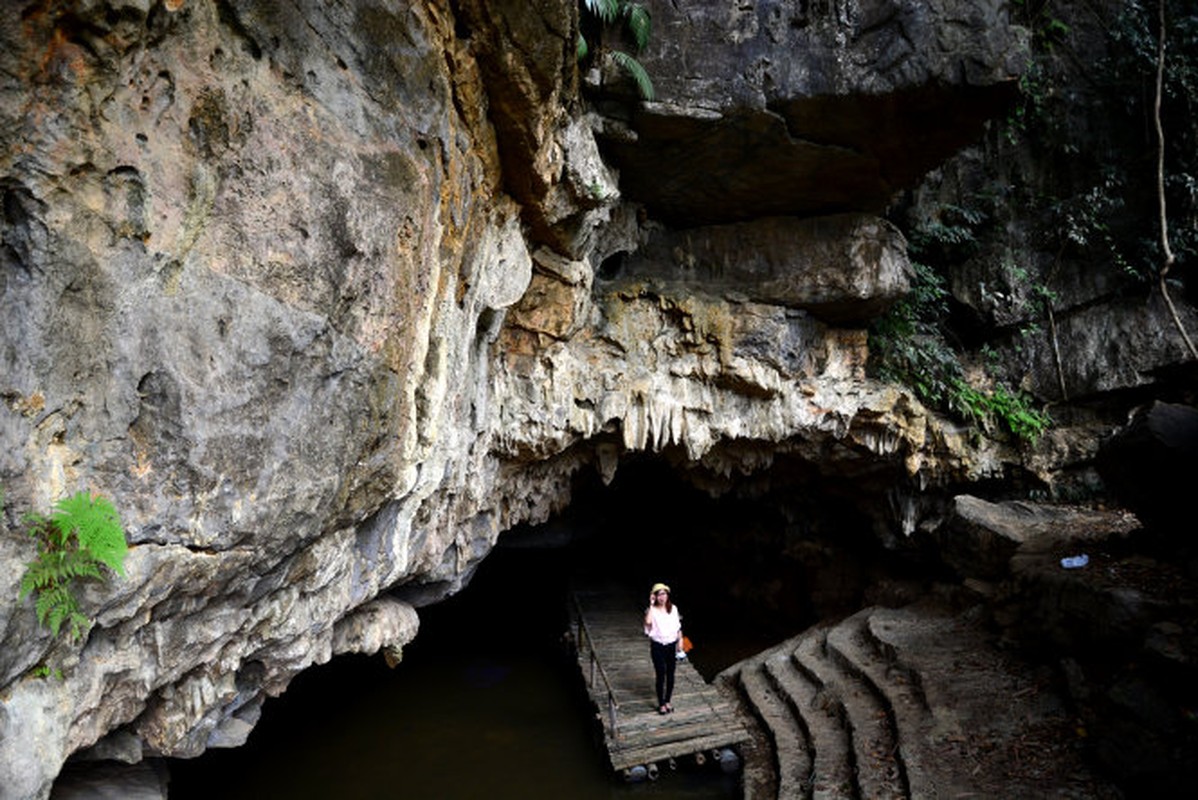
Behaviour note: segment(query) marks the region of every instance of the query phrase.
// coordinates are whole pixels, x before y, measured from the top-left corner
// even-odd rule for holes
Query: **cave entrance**
[[[617,583],[629,587],[630,603],[642,603],[652,582],[670,583],[696,646],[691,659],[705,678],[820,621],[917,589],[922,578],[904,555],[883,549],[852,486],[829,483],[807,464],[777,459],[766,477],[721,481],[719,497],[694,485],[684,466],[664,456],[626,456],[610,486],[591,471],[576,476],[571,505],[549,522],[505,531],[463,592],[420,610],[421,630],[396,669],[388,669],[380,656],[344,656],[300,674],[282,696],[266,700],[261,719],[244,747],[212,750],[193,760],[169,760],[171,798],[360,797],[404,794],[445,798],[559,796],[599,800],[642,794],[648,786],[624,786],[607,770],[577,666],[563,642],[569,586],[577,582]],[[654,786],[653,796],[715,799],[740,797],[739,777],[710,770],[674,775]]]
[[[656,581],[668,583],[685,614],[687,635],[703,645],[692,659],[707,677],[826,618],[845,616],[867,605],[909,602],[925,590],[934,573],[913,548],[885,549],[874,531],[866,503],[842,482],[830,484],[807,464],[780,459],[766,479],[722,480],[718,496],[689,482],[685,470],[658,456],[626,456],[609,486],[589,470],[576,477],[571,505],[551,521],[505,532],[479,574],[506,575],[501,580],[554,586],[563,599],[571,584],[617,584],[628,588],[631,603],[638,603]]]

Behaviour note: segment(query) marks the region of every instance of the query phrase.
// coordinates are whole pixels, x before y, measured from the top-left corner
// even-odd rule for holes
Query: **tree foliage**
[[[1158,116],[1164,128],[1161,179],[1168,208],[1167,223],[1179,273],[1192,272],[1198,264],[1198,20],[1198,9],[1192,0],[1127,0],[1114,4],[1087,5],[1070,9],[1080,19],[1091,19],[1102,41],[1074,40],[1081,33],[1055,17],[1061,4],[1043,0],[1022,0],[1014,5],[1020,20],[1034,30],[1037,57],[1020,82],[1021,97],[1008,123],[1009,135],[1021,136],[1035,148],[1055,148],[1036,157],[1063,175],[1059,189],[1032,199],[1031,213],[1040,214],[1045,242],[1055,239],[1065,257],[1109,261],[1140,282],[1155,279],[1166,261],[1152,212],[1157,207],[1157,143],[1151,131]],[[1059,73],[1045,69],[1043,55],[1055,52],[1071,54],[1061,62],[1086,65],[1080,78],[1093,93],[1093,105],[1102,122],[1091,130],[1080,124],[1072,90]],[[1157,100],[1158,66],[1160,70],[1160,92]]]
[[[871,329],[871,367],[877,375],[906,383],[930,406],[1031,439],[1047,422],[1026,397],[978,368],[982,361],[963,344],[988,350],[988,341],[1009,341],[1004,360],[986,364],[986,371],[1005,369],[1013,381],[1025,337],[1045,333],[1055,361],[1061,400],[1070,399],[1054,317],[1062,311],[1057,290],[1065,292],[1066,313],[1077,309],[1093,289],[1145,296],[1155,283],[1172,310],[1171,292],[1184,291],[1192,303],[1198,286],[1198,6],[1191,0],[1127,0],[1123,2],[1074,5],[1047,0],[1014,0],[1011,13],[1033,32],[1033,56],[1019,83],[1020,92],[1000,136],[991,141],[992,167],[988,186],[997,187],[989,221],[949,203],[907,231],[913,260],[918,262],[914,293]],[[978,291],[1003,312],[1002,330],[983,329],[985,309],[973,307],[965,294],[955,306],[943,278],[964,265],[976,269],[989,263],[1003,267],[986,273],[994,281]],[[1074,269],[1097,271],[1100,277],[1078,288],[1062,276]],[[1182,339],[1190,339],[1173,314]]]
[[[624,34],[631,38],[635,53],[642,53],[648,43],[652,26],[651,14],[643,4],[629,0],[581,0],[581,8],[584,21],[583,30],[579,35],[577,54],[580,62],[586,60],[592,53],[591,42],[598,44],[601,50],[606,50],[612,61],[632,78],[641,97],[646,100],[652,100],[654,96],[653,84],[646,70],[634,56],[624,50],[611,47],[603,48],[601,43],[605,33],[618,36]],[[587,18],[591,20],[592,25],[586,23]]]

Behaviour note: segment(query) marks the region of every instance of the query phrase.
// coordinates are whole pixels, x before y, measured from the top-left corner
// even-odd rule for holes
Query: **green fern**
[[[83,491],[73,496],[60,500],[50,518],[65,540],[73,533],[77,538],[81,552],[88,552],[96,560],[123,576],[123,562],[127,552],[127,544],[117,511],[107,499],[100,497],[92,497]]]
[[[633,36],[638,54],[643,51],[647,45],[651,30],[651,16],[649,12],[644,6],[637,3],[625,3],[623,8],[627,29]]]
[[[30,563],[20,583],[21,599],[33,591],[42,591],[52,586],[70,581],[76,578],[93,577],[101,577],[99,563],[85,551],[74,550],[70,551],[47,551],[40,553],[38,559]]]
[[[947,303],[948,295],[945,279],[930,267],[918,261],[912,261],[915,277],[908,295],[893,306],[887,314],[873,322],[870,332],[871,372],[881,379],[901,383],[911,388],[922,402],[953,414],[959,418],[985,431],[1006,430],[1025,442],[1034,442],[1053,423],[1048,415],[1034,408],[1032,399],[1024,393],[1008,389],[996,380],[992,391],[976,389],[967,382],[960,357],[948,344],[944,324],[949,312]],[[970,224],[981,217],[954,206],[955,211]],[[930,236],[943,237],[946,227],[932,227]],[[926,224],[919,233],[930,234]]]
[[[621,0],[583,0],[583,4],[587,11],[607,24],[613,23],[620,12]]]
[[[71,591],[69,584],[63,583],[49,587],[39,593],[36,606],[39,623],[49,627],[53,635],[57,636],[64,621],[69,622],[71,638],[77,640],[84,629],[90,625],[90,620],[79,611],[77,600]]]
[[[77,579],[103,578],[102,566],[120,575],[124,574],[123,563],[127,553],[127,545],[117,510],[108,500],[81,492],[57,502],[49,517],[33,514],[26,517],[27,533],[38,542],[38,557],[28,564],[19,584],[19,600],[36,593],[35,608],[39,623],[47,626],[56,637],[65,623],[72,640],[78,640],[92,621],[79,610],[72,586]]]
[[[611,55],[616,64],[625,70],[635,82],[642,98],[646,100],[652,100],[654,96],[654,91],[651,80],[646,70],[637,60],[627,53],[622,51],[613,51]]]

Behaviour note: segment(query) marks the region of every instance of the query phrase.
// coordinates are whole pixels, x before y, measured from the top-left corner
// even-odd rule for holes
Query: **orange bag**
[[[693,644],[689,638],[685,634],[682,638],[681,648],[684,653],[689,653],[693,648]]]

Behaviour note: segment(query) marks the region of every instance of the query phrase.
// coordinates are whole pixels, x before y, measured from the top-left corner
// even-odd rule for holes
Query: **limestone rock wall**
[[[1114,1],[1056,7],[1052,18],[1031,19],[1036,29],[1020,101],[990,125],[986,135],[928,174],[892,213],[906,231],[957,228],[961,242],[933,244],[921,258],[940,271],[951,294],[956,325],[975,362],[1045,404],[1056,423],[1024,461],[1042,482],[1039,490],[1060,501],[1088,501],[1110,490],[1094,468],[1100,443],[1128,421],[1138,407],[1160,400],[1193,405],[1196,364],[1177,326],[1184,327],[1192,341],[1198,329],[1198,308],[1195,304],[1195,258],[1187,254],[1192,204],[1170,187],[1167,195],[1171,246],[1181,253],[1167,283],[1177,321],[1160,291],[1159,212],[1155,173],[1156,143],[1152,134],[1152,90],[1132,97],[1124,88],[1142,79],[1150,88],[1155,80],[1154,61],[1143,54],[1156,51],[1157,11]],[[1188,163],[1179,154],[1192,152],[1193,114],[1170,104],[1174,91],[1165,86],[1166,186],[1173,187]],[[1182,65],[1169,59],[1169,82]],[[1171,37],[1185,29],[1170,17]],[[1144,38],[1131,41],[1135,19]]]
[[[758,236],[755,227],[672,233],[602,158],[595,132],[615,123],[586,115],[575,88],[573,3],[371,1],[338,5],[237,0],[83,0],[33,3],[0,19],[0,399],[0,476],[6,500],[0,550],[0,798],[42,797],[70,753],[135,761],[147,755],[188,755],[245,741],[265,696],[280,693],[298,671],[344,651],[401,653],[418,629],[417,608],[459,589],[506,528],[545,519],[568,503],[571,475],[585,467],[611,478],[624,451],[665,452],[711,483],[766,467],[782,451],[847,475],[882,474],[876,497],[896,530],[911,530],[916,489],[1000,473],[1005,455],[997,446],[976,447],[900,390],[864,379],[864,319],[902,292],[908,273],[901,235],[867,215],[820,225],[775,219],[775,243],[712,285],[675,271],[674,251],[698,262]],[[96,622],[82,642],[53,641],[15,587],[34,546],[21,535],[19,517],[77,489],[108,495],[121,511],[131,544],[126,578],[86,587],[81,603]],[[980,89],[1008,80],[1006,63],[960,72],[939,62],[884,83],[836,82],[842,107],[893,122],[902,92],[951,80]],[[828,204],[744,207],[734,192],[708,221],[840,209]],[[720,135],[754,131],[755,116],[728,106]],[[695,115],[652,107],[642,136]],[[814,89],[801,81],[770,90],[778,108]],[[602,269],[611,255],[644,249],[627,271]],[[741,189],[777,187],[764,173],[746,171]],[[971,42],[992,32],[968,24],[956,32]],[[945,22],[911,28],[943,40]],[[62,680],[35,677],[40,664],[62,671]],[[869,208],[876,184],[852,194]],[[763,269],[776,288],[757,290]],[[756,158],[773,157],[754,136]],[[687,182],[705,179],[693,161]]]
[[[486,427],[488,319],[523,295],[532,268],[514,204],[500,192],[495,139],[476,96],[482,88],[446,7],[402,4],[148,3],[37,4],[4,18],[2,355],[0,472],[7,506],[0,622],[0,783],[7,798],[40,795],[65,756],[128,724],[116,752],[188,755],[243,741],[265,695],[281,692],[295,673],[340,651],[400,647],[416,633],[411,606],[374,600],[382,589],[408,581],[454,585],[499,531],[474,509],[487,484],[475,438]],[[54,645],[14,586],[34,547],[18,535],[19,516],[80,488],[104,493],[119,507],[132,545],[125,579],[89,590],[84,602],[97,624],[81,646]],[[63,669],[62,682],[28,677],[40,662]],[[353,633],[369,618],[376,633]]]
[[[688,3],[648,0],[654,23],[653,42],[641,59],[655,82],[655,102],[630,106],[628,80],[609,65],[596,80],[615,103],[599,104],[613,119],[602,136],[606,151],[622,172],[623,186],[648,206],[654,216],[683,227],[771,216],[883,210],[895,192],[911,185],[952,152],[978,137],[983,122],[1012,97],[1027,54],[1028,31],[1010,23],[1007,3],[990,0],[901,3],[884,0],[779,0],[751,3],[711,2]]]

